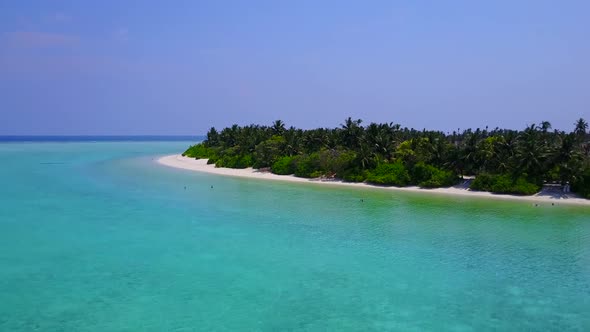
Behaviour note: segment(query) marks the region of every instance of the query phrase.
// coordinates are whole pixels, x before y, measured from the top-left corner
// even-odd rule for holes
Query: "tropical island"
[[[467,177],[474,180],[468,182],[468,188],[472,191],[481,191],[499,194],[533,195],[539,192],[544,185],[551,184],[566,193],[572,192],[590,200],[590,135],[587,122],[583,119],[576,120],[572,132],[552,130],[550,123],[533,124],[520,131],[495,128],[458,130],[448,133],[438,131],[403,128],[398,124],[388,123],[372,123],[362,127],[362,120],[348,117],[340,127],[331,129],[323,128],[305,130],[292,127],[286,128],[284,122],[277,120],[270,126],[253,125],[245,126],[233,125],[218,132],[214,127],[209,130],[204,141],[188,148],[181,156],[196,159],[206,159],[206,164],[213,164],[217,167],[238,169],[253,168],[279,175],[293,175],[300,178],[338,179],[345,182],[370,184],[382,186],[434,188],[449,187],[455,185]]]

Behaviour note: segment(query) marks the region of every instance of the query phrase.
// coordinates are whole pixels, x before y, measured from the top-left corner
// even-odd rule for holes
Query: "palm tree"
[[[516,164],[515,156],[517,151],[518,135],[515,131],[509,131],[498,137],[502,138],[497,141],[498,145],[496,158],[498,162],[497,167],[497,172],[502,173],[506,173],[516,168],[515,164]]]
[[[207,138],[205,142],[204,141],[205,145],[210,147],[219,145],[219,134],[215,128],[213,127],[211,127],[207,134]]]
[[[283,121],[281,120],[277,120],[273,122],[272,129],[274,135],[283,135],[286,129],[285,130],[285,125]]]
[[[477,144],[479,139],[476,133],[472,133],[469,131],[462,134],[467,136],[461,151],[459,158],[461,159],[462,171],[465,171],[469,174],[473,174],[477,172],[479,167],[477,160]]]
[[[223,129],[220,134],[220,142],[224,148],[229,148],[233,147],[238,143],[237,140],[238,132],[239,132],[241,128],[236,124],[235,123],[232,127],[228,127]]]
[[[290,127],[289,129],[285,131],[284,135],[285,141],[285,151],[284,151],[287,156],[293,156],[299,153],[301,149],[301,138],[303,131],[299,129],[295,129],[294,127]]]
[[[555,165],[559,166],[560,173],[560,177],[563,184],[567,181],[571,181],[574,171],[578,167],[581,160],[581,156],[576,147],[576,141],[575,134],[565,134],[559,136],[559,147],[555,150],[554,161]]]
[[[356,153],[356,160],[361,169],[368,169],[374,167],[376,164],[375,160],[375,156],[371,148],[371,147],[366,144],[361,144],[358,149]]]
[[[523,131],[518,138],[517,159],[519,174],[527,174],[534,177],[538,177],[544,173],[544,162],[547,155],[546,152],[545,146],[539,139],[535,124],[532,124]]]
[[[588,124],[583,118],[580,118],[577,122],[576,120],[574,133],[578,136],[584,137],[586,134],[586,130],[587,130],[589,125]]]
[[[365,130],[363,143],[364,143],[371,149],[373,154],[375,158],[379,159],[383,159],[386,161],[390,160],[395,149],[394,139],[393,137],[391,128],[392,124],[381,124],[371,123]]]
[[[449,145],[446,140],[444,134],[439,132],[430,132],[427,134],[429,146],[428,147],[430,151],[431,157],[429,163],[439,167],[444,165],[449,149]]]
[[[342,141],[345,147],[349,148],[354,150],[359,147],[360,142],[363,131],[363,127],[359,126],[362,122],[362,119],[353,120],[350,116],[345,120],[345,124],[341,124],[342,130]]]
[[[328,140],[328,134],[326,130],[327,129],[320,128],[304,131],[302,138],[302,145],[306,153],[310,153],[319,151],[323,148],[326,148]]]

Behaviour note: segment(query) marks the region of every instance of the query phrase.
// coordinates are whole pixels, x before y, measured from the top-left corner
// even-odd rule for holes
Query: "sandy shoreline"
[[[188,170],[220,175],[256,179],[293,182],[323,185],[341,186],[361,188],[372,188],[384,190],[401,191],[464,196],[516,200],[538,203],[545,203],[581,205],[590,206],[590,200],[576,197],[572,195],[565,197],[551,193],[542,192],[532,196],[519,196],[494,194],[487,192],[470,191],[464,187],[458,186],[447,188],[425,189],[417,187],[384,187],[361,183],[351,183],[339,181],[299,178],[292,175],[278,175],[267,172],[261,172],[252,168],[242,169],[217,168],[213,165],[206,165],[207,159],[196,160],[178,155],[163,156],[157,160],[158,163],[166,166]]]

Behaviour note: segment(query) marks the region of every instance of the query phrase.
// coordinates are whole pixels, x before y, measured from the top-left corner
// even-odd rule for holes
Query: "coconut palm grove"
[[[243,126],[234,125],[219,131],[214,128],[209,130],[204,141],[189,148],[184,152],[184,156],[198,159],[205,158],[217,167],[236,168],[253,167],[281,175],[293,174],[298,177],[311,178],[323,177],[388,186],[406,186],[415,185],[426,188],[446,187],[454,185],[465,175],[475,176],[475,180],[471,182],[470,189],[507,194],[531,195],[539,192],[544,183],[560,183],[585,198],[590,198],[590,135],[587,122],[583,119],[576,121],[571,132],[553,130],[549,121],[531,125],[520,131],[503,129],[470,129],[448,133],[437,131],[408,129],[392,123],[372,123],[364,127],[361,120],[348,117],[340,127],[332,129],[323,128],[304,130],[291,127],[287,129],[283,121],[277,120],[270,126],[253,125]]]

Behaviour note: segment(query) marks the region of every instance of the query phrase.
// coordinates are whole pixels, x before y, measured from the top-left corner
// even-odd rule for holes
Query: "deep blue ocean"
[[[93,142],[179,142],[198,142],[204,139],[204,136],[163,136],[153,135],[131,136],[104,135],[102,136],[40,136],[4,135],[5,136],[0,135],[0,142],[24,143],[31,142],[40,142],[44,143],[53,142],[70,143]]]
[[[200,138],[48,138],[2,139],[0,146],[0,331],[479,331],[590,331],[590,207],[534,205],[530,203],[383,191],[376,189],[339,188],[232,178],[169,168],[156,163],[157,156],[179,153]]]

